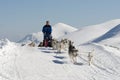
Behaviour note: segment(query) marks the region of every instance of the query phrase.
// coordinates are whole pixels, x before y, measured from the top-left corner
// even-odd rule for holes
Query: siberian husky
[[[73,47],[73,43],[70,41],[69,43],[68,54],[72,62],[75,63],[77,62],[77,58],[76,58],[78,55],[78,51],[75,47],[74,45]]]

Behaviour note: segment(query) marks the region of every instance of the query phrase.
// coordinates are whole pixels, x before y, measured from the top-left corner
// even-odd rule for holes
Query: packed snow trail
[[[93,62],[93,66],[109,75],[114,76],[112,79],[113,80],[115,79],[116,80],[120,78],[120,51],[115,48],[112,48],[104,45],[93,43],[95,44],[92,44],[84,46],[85,47],[82,46],[80,46],[84,48],[82,48],[82,50],[86,50],[95,49],[95,54],[92,56],[94,57]],[[115,78],[118,77],[117,79]]]
[[[119,56],[118,56],[109,50],[109,48],[105,46],[96,44],[86,45],[79,46],[80,48],[79,52],[78,63],[76,64],[72,64],[69,59],[67,51],[63,51],[62,53],[57,53],[56,50],[52,50],[51,48],[46,48],[42,47],[42,48],[35,47],[21,46],[18,44],[6,40],[5,42],[4,40],[0,49],[0,80],[107,80],[105,79],[112,80],[119,80],[120,78],[120,67],[119,69],[120,64],[120,60]],[[94,47],[95,51],[93,62],[91,66],[88,65],[87,58],[87,54],[89,53],[82,53],[84,52],[91,51]]]

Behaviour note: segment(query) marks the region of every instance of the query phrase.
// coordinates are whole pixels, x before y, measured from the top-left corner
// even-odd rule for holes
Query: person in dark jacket
[[[44,46],[45,39],[46,40],[51,41],[52,37],[51,35],[52,31],[52,28],[50,24],[49,25],[49,21],[46,21],[46,25],[44,25],[42,31],[44,35],[43,46]]]

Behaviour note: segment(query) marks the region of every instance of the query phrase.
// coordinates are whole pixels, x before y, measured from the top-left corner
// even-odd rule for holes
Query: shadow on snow
[[[54,63],[59,64],[64,64],[65,62],[57,60],[53,60]]]
[[[58,59],[62,59],[67,58],[63,56],[53,56]]]

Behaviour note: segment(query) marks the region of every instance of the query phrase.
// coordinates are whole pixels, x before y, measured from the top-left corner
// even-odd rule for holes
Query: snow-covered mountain
[[[66,35],[77,30],[77,29],[73,27],[63,23],[59,23],[55,24],[52,28],[53,29],[52,34],[53,38],[58,38],[62,36]],[[33,41],[37,43],[43,40],[43,33],[41,32],[37,32],[39,33],[34,33],[26,35],[23,39],[18,42],[27,43]]]
[[[95,25],[84,27],[83,27],[77,31],[76,31],[69,35],[65,35],[64,38],[68,38],[75,42],[75,44],[83,44],[87,42],[90,42],[95,39],[103,35],[109,31],[112,32],[109,30],[113,29],[120,29],[118,28],[120,23],[120,19],[116,19],[116,20],[107,21],[107,22],[101,24]],[[116,31],[118,30],[114,30]]]
[[[22,43],[26,43],[24,44],[28,43],[31,43],[31,41],[35,41],[33,42],[38,43],[41,41],[42,41],[43,37],[43,33],[42,32],[38,32],[36,33],[32,33],[25,36],[24,38],[17,42]]]
[[[53,26],[53,34],[52,32],[53,38],[58,38],[68,34],[77,30],[76,28],[63,23],[59,23]]]
[[[60,23],[55,25],[55,28],[61,30],[62,33],[58,33],[55,37],[58,38],[57,35],[61,38],[68,38],[73,40],[74,42],[79,51],[79,55],[77,58],[77,64],[73,64],[70,60],[67,51],[63,51],[61,54],[57,54],[55,49],[54,51],[50,48],[41,47],[41,48],[36,47],[22,46],[18,43],[16,43],[12,42],[7,39],[4,39],[0,40],[0,80],[120,80],[120,47],[118,47],[120,44],[120,21],[119,19],[110,21],[97,25],[85,27],[80,29],[76,31],[76,29],[68,33],[73,32],[64,36],[63,36],[65,32],[66,35],[67,28],[63,29],[64,27],[65,26],[60,27],[59,25],[65,25]],[[88,64],[88,53],[92,51],[93,49],[95,50],[92,56],[92,63],[90,67]],[[38,33],[32,34],[33,37],[33,34],[36,40],[37,36],[39,40],[40,38],[41,37],[37,35],[43,33],[41,32]],[[28,36],[25,40],[28,41],[31,39],[35,39],[29,35]],[[68,30],[69,32],[69,29],[72,30],[69,26]],[[88,43],[89,41],[89,44],[85,44],[83,43]]]
[[[103,40],[104,40],[115,37],[120,37],[120,24],[116,26],[107,32],[103,35],[93,41],[94,42],[99,42]]]
[[[93,42],[104,44],[110,45],[108,44],[113,45],[119,47],[120,47],[119,43],[120,45],[120,24],[119,24],[107,32],[103,35],[92,41]]]

